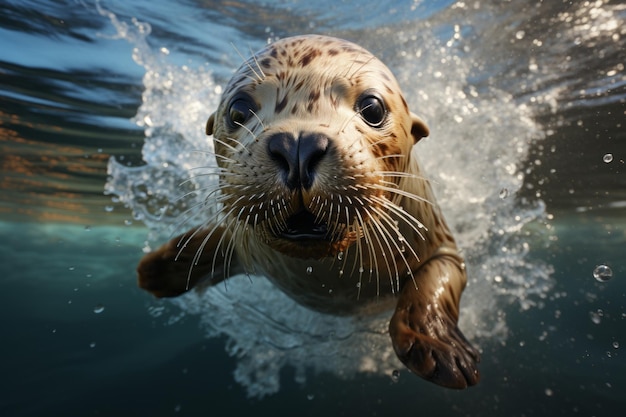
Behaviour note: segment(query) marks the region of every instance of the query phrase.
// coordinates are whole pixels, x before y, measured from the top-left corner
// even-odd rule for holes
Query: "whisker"
[[[201,149],[197,148],[199,149],[193,149],[189,152],[191,153],[195,153],[204,154],[208,155],[215,156],[215,150]]]
[[[356,248],[357,255],[355,257],[353,265],[351,272],[351,276],[355,271],[357,264],[357,260],[359,265],[359,275],[357,295],[357,300],[359,300],[362,287],[362,276],[364,271],[363,262],[363,256],[361,242],[361,228],[358,223],[356,216],[355,218],[352,227],[355,233],[357,233]]]
[[[246,221],[241,221],[241,215],[245,209],[245,206],[236,217],[237,221],[234,228],[230,234],[230,239],[227,246],[224,259],[224,278],[230,277],[230,268],[233,256],[235,252],[235,247],[236,237],[238,234],[240,229],[244,227],[247,222],[249,215],[247,217]]]
[[[425,198],[406,191],[398,188],[394,188],[378,184],[371,184],[367,186],[372,189],[376,189],[394,194],[400,196],[408,198],[415,201],[428,204],[434,207],[434,203],[433,203]]]
[[[202,201],[192,206],[194,209],[202,205],[207,204],[207,202],[212,195],[219,192],[221,189],[218,184],[214,184],[206,187],[202,187],[188,192],[176,198],[172,203],[173,204],[179,203],[181,201],[193,195],[202,194]],[[190,209],[187,209],[184,213]]]
[[[267,129],[266,128],[264,124],[262,119],[258,116],[256,112],[255,112],[251,109],[248,110],[255,116],[255,117],[259,122],[263,130]],[[257,140],[256,136],[255,139],[256,140]]]
[[[185,180],[178,184],[178,187],[181,188],[187,185],[191,185],[192,186],[196,185],[193,181],[200,178],[207,177],[215,177],[215,179],[218,179],[221,174],[229,175],[229,172],[225,171],[223,172],[207,173],[203,173],[191,175]],[[189,192],[196,192],[203,189],[196,189]],[[212,184],[215,185],[217,184]]]
[[[367,244],[369,261],[370,271],[370,283],[373,274],[373,270],[377,271],[376,272],[376,280],[377,290],[376,289],[377,298],[380,294],[380,269],[378,264],[378,260],[375,254],[376,252],[374,245],[373,239],[371,237],[368,225],[363,219],[360,212],[356,210],[356,216],[358,220],[361,225],[361,229],[363,233],[365,240]],[[374,264],[374,268],[372,268],[372,263]]]
[[[189,268],[186,280],[185,290],[188,291],[190,288],[191,276],[193,272],[194,267],[198,265],[199,260],[204,249],[204,248],[212,236],[215,231],[219,228],[220,224],[216,223],[209,233],[204,237],[202,242],[196,251],[189,267]],[[187,246],[187,245],[200,231],[205,230],[201,227],[199,227],[186,239],[178,253],[175,258],[175,261],[177,261],[179,257]],[[211,272],[211,277],[213,277],[214,271],[214,263],[213,268]],[[181,239],[182,242],[182,236]]]
[[[223,249],[223,245],[224,239],[227,233],[223,232],[215,248],[212,261],[211,270],[211,277],[213,277],[215,273],[216,264],[218,253],[221,253],[224,257],[223,277],[226,278],[228,277],[227,272],[226,259],[226,255]],[[230,231],[232,227],[232,224],[237,220],[231,218],[228,222],[224,227],[224,229]],[[198,259],[208,240],[209,239],[205,239],[205,240],[197,252]],[[231,211],[229,215],[233,212]]]
[[[380,136],[376,141],[367,143],[368,148],[372,148],[380,144],[381,143],[388,141],[389,139],[388,137],[383,135],[384,136]],[[394,155],[402,156],[404,155],[395,154]]]
[[[424,176],[411,173],[407,172],[395,171],[376,171],[375,173],[382,176],[395,177],[402,178],[406,178],[419,180],[430,181],[430,179]]]
[[[347,262],[350,246],[348,246],[343,252],[343,262],[341,268],[342,274],[345,269],[346,264]],[[350,223],[349,207],[348,206],[344,206],[345,212],[345,223],[348,234],[349,232],[348,226]]]
[[[243,124],[239,122],[235,122],[235,124],[239,126],[248,132],[252,137],[255,142],[259,141],[258,140],[258,136],[254,133],[248,127]],[[244,145],[240,142],[242,141],[237,141],[237,142],[243,146]],[[245,146],[244,147],[245,149]],[[246,149],[247,151],[247,148]],[[248,152],[249,154],[249,151]]]
[[[341,133],[343,133],[345,129],[352,120],[357,116],[361,114],[362,114],[362,112],[371,106],[371,104],[367,106],[354,112],[354,114],[346,120],[339,130],[338,132]]]
[[[265,75],[263,73],[263,77],[256,72],[254,68],[250,65],[249,60],[244,57],[232,42],[231,41],[231,45],[247,66],[252,72],[255,75],[256,79],[252,77],[248,77],[251,79],[256,82],[256,81],[260,81],[259,82],[264,80]]]
[[[371,208],[379,215],[379,218],[397,232],[397,235],[395,239],[391,234],[390,230],[383,227],[384,232],[387,234],[392,242],[405,265],[407,269],[407,274],[411,277],[416,289],[418,288],[414,278],[411,266],[409,264],[407,259],[404,254],[407,247],[413,256],[419,261],[419,257],[410,244],[408,244],[407,239],[403,236],[395,223],[394,219],[378,207]],[[397,284],[397,289],[399,292],[399,276],[396,274]],[[402,243],[402,247],[397,245],[396,238]]]
[[[344,75],[346,79],[351,80],[354,75],[361,69],[375,58],[372,56],[366,61],[350,75],[349,75],[354,65],[358,60],[361,56],[365,55],[366,54],[362,52],[358,52],[360,53],[353,59]]]
[[[176,230],[180,230],[184,225],[190,222],[193,218],[195,213],[192,213],[199,208],[205,205],[205,201],[201,201],[195,204],[194,204],[179,214],[179,217],[185,216],[186,217],[177,222],[173,225],[173,229],[171,232],[170,237],[174,234]],[[214,215],[214,217],[220,215],[218,210]]]
[[[378,262],[374,255],[374,251],[367,227],[364,222],[360,212],[357,210],[355,217],[355,221],[357,221],[360,226],[360,231],[363,235],[363,239],[364,239],[367,246],[367,251],[369,271],[370,275],[369,282],[372,282],[372,277],[374,272],[374,268],[376,269],[376,296],[380,295],[380,285],[378,285],[380,278],[380,274],[378,270]],[[361,276],[362,272],[359,272],[359,280],[361,280]],[[372,264],[375,264],[373,269]],[[360,245],[360,238],[359,243]]]
[[[253,48],[249,47],[250,54],[256,65],[262,77],[259,81],[263,81],[266,77],[257,59],[257,57],[255,53],[252,49]]]
[[[407,156],[400,154],[391,154],[387,155],[384,155],[375,157],[374,159],[377,160],[389,159],[396,158],[407,158]]]
[[[283,197],[282,196],[279,202],[279,204],[278,213],[280,217],[279,220],[282,224],[283,230],[288,230],[287,219],[288,208],[287,203]]]
[[[386,264],[391,286],[392,291],[395,295],[394,287],[393,278],[389,257],[385,250],[382,243],[380,239],[382,238],[385,245],[389,251],[389,254],[392,255],[393,251],[385,234],[383,228],[379,223],[376,218],[370,215],[370,221],[367,223],[375,228],[374,229],[378,231],[378,233],[374,233],[374,236],[378,242],[381,253]],[[398,281],[399,273],[397,269],[397,264],[394,257],[393,263],[396,279]],[[367,211],[369,212],[369,208]]]
[[[214,141],[230,149],[235,153],[239,153],[239,150],[229,143],[225,141],[218,138],[214,138]],[[250,150],[239,140],[235,138],[228,137],[227,139],[242,147],[250,155]],[[234,163],[240,163],[236,160],[216,153],[215,156],[219,156],[230,161]],[[247,130],[254,136],[246,127],[238,123],[242,127]]]
[[[401,207],[394,204],[386,200],[379,197],[374,196],[369,198],[371,198],[373,202],[376,202],[383,206],[401,219],[423,240],[426,240],[420,229],[422,229],[428,233],[428,228],[418,219],[410,213],[405,210]]]
[[[174,259],[174,261],[177,261],[183,250],[194,236],[206,227],[200,226],[185,240],[186,234],[182,235],[177,247],[181,247],[181,248]],[[203,223],[205,225],[213,224],[213,228],[208,234],[209,238],[215,231],[220,225],[221,221],[214,221],[220,217],[224,218],[222,212],[218,211]],[[187,219],[184,223],[182,224],[186,223]]]

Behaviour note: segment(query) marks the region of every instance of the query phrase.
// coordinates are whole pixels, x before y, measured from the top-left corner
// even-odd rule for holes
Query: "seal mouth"
[[[300,241],[301,240],[326,240],[328,236],[328,228],[326,224],[321,222],[316,222],[315,216],[310,212],[306,210],[302,210],[287,218],[286,223],[287,228],[280,233],[280,237],[292,240]]]

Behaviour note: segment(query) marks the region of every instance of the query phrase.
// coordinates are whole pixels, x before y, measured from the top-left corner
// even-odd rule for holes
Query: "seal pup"
[[[466,284],[465,266],[428,181],[420,171],[415,144],[430,133],[425,123],[410,111],[393,74],[381,61],[355,43],[325,36],[307,35],[278,40],[256,53],[239,68],[225,88],[218,109],[208,118],[206,133],[213,136],[218,179],[215,189],[204,191],[217,196],[219,211],[199,226],[175,238],[142,259],[138,267],[139,286],[158,297],[175,297],[193,288],[207,287],[242,272],[266,275],[276,286],[304,306],[329,314],[366,314],[377,308],[395,308],[388,330],[397,356],[413,372],[430,381],[449,388],[465,388],[479,382],[479,354],[457,327],[461,294]]]

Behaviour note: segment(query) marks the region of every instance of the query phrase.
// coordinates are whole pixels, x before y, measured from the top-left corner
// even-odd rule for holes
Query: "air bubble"
[[[308,266],[306,269],[306,273],[307,275],[311,275],[313,271],[313,267],[312,266]]]
[[[340,262],[342,260],[344,256],[344,251],[343,253],[342,251],[337,254],[337,258]]]
[[[603,156],[603,162],[608,163],[612,162],[613,160],[613,155],[610,153],[608,153]]]
[[[619,343],[618,341],[614,341],[612,344],[612,345],[614,349],[618,349],[619,347]]]
[[[499,197],[502,199],[504,199],[508,197],[509,195],[509,190],[506,188],[502,188],[499,193]]]
[[[400,375],[400,371],[396,369],[394,370],[393,370],[391,374],[391,378],[394,383],[397,383],[399,380]]]
[[[151,252],[152,250],[152,249],[148,242],[146,241],[145,240],[144,245],[142,248],[142,252],[146,254]]]
[[[95,342],[91,342],[89,345],[90,348],[94,348],[96,347],[96,343]]]
[[[608,266],[603,264],[595,267],[594,272],[593,270],[593,275],[596,280],[600,282],[604,282],[608,281],[612,278],[613,274],[612,269]]]
[[[595,324],[600,324],[602,320],[603,312],[600,310],[596,311],[598,312],[590,312],[590,317],[591,321]]]
[[[98,304],[94,307],[93,311],[95,314],[99,314],[103,312],[105,308],[104,305],[100,304]]]

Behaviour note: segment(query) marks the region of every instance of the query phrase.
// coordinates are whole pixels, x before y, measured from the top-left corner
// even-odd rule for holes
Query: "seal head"
[[[279,252],[296,257],[319,259],[344,251],[362,236],[357,225],[366,222],[378,210],[383,210],[392,193],[386,188],[397,187],[399,177],[383,174],[405,170],[413,143],[429,133],[426,125],[410,111],[393,76],[386,66],[364,49],[346,41],[318,36],[304,36],[279,41],[263,49],[241,66],[225,89],[219,108],[207,123],[207,133],[214,135],[218,163],[225,173],[220,179],[224,202],[244,222],[251,225],[258,239]]]

